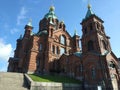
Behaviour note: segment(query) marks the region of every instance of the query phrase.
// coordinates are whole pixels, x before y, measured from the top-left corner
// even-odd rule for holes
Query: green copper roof
[[[91,7],[89,3],[88,5],[88,9],[85,19],[90,17],[90,16],[94,14],[92,10],[91,11]]]
[[[47,35],[48,34],[47,30],[45,30],[38,32],[37,35],[40,36],[44,34]]]
[[[73,53],[75,56],[81,57],[82,53],[83,52],[77,52]]]
[[[52,18],[57,19],[57,16],[55,14],[54,10],[55,10],[54,6],[51,6],[48,13],[47,13],[44,17],[48,19],[48,18]]]

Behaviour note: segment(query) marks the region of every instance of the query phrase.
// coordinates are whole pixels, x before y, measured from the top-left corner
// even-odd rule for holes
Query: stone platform
[[[27,87],[27,85],[25,81],[24,76],[22,73],[16,73],[4,72],[0,72],[0,90],[29,90]]]

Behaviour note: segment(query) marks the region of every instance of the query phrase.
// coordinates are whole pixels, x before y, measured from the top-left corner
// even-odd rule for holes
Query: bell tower
[[[79,43],[80,37],[77,33],[75,28],[73,39],[72,37],[73,41],[73,54],[75,52],[79,52],[80,50],[79,46],[80,48]]]
[[[32,24],[32,20],[31,18],[26,26],[25,24],[24,30],[25,28],[24,38],[29,38],[32,32],[33,27]]]
[[[104,29],[103,23],[105,22],[101,19],[96,15],[95,15],[91,9],[91,7],[89,3],[88,5],[88,10],[86,15],[81,24],[82,26],[82,36],[81,40],[82,44],[82,52],[84,53],[91,52],[99,54],[104,54],[106,52],[111,51],[111,49],[109,41],[110,37],[106,36]]]

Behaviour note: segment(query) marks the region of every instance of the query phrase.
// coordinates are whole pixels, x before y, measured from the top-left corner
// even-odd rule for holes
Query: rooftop
[[[48,13],[43,17],[45,18],[49,19],[47,18],[52,18],[57,19],[57,15],[56,17],[54,10],[55,12],[55,7],[53,6],[51,6]]]

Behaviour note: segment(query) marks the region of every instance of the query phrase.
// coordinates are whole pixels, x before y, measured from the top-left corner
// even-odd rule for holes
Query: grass
[[[67,83],[75,83],[80,84],[80,81],[72,78],[60,76],[55,75],[51,76],[53,75],[42,75],[38,76],[33,74],[29,74],[29,75],[32,79],[33,81],[44,82],[54,82]]]

